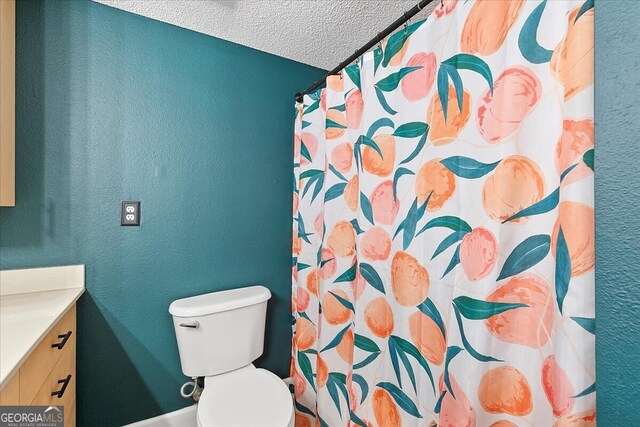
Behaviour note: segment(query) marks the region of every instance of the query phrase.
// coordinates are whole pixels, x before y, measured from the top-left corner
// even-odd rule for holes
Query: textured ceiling
[[[418,2],[417,0],[185,0],[93,0],[101,3],[147,17],[169,23],[325,69],[333,68]],[[417,17],[425,17],[431,8],[427,7]]]

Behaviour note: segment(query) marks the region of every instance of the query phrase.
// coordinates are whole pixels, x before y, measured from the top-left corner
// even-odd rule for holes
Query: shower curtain
[[[293,349],[291,371],[295,379],[296,426],[595,426],[594,197],[593,49],[594,1],[449,0],[438,6],[427,20],[408,24],[339,75],[327,79],[326,88],[306,96],[296,107],[293,206]]]

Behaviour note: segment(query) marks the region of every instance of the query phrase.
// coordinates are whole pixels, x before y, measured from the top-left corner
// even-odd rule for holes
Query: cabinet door
[[[0,206],[15,206],[15,201],[15,0],[0,0]]]
[[[20,369],[21,374],[20,379],[20,400],[21,404],[30,404],[40,389],[44,381],[64,354],[75,351],[76,331],[76,310],[74,305],[41,341],[22,365]]]
[[[18,370],[9,381],[0,391],[0,405],[17,405],[20,403],[19,398],[19,372]]]

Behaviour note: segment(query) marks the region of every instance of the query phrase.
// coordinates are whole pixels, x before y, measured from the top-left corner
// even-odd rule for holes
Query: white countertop
[[[0,389],[2,389],[43,338],[73,305],[84,292],[84,266],[70,266],[38,269],[0,271],[0,283],[2,287],[0,295]],[[17,293],[20,289],[24,293]]]

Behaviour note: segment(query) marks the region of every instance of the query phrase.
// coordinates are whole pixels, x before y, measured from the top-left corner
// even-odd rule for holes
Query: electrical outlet
[[[121,208],[121,226],[140,226],[140,201],[123,201]]]

